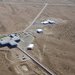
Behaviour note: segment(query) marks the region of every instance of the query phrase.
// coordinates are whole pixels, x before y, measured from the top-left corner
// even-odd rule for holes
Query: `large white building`
[[[14,34],[10,34],[10,35],[0,39],[0,46],[2,47],[6,46],[11,47],[17,47],[18,42],[20,41],[20,37],[19,36]]]
[[[36,32],[39,33],[43,33],[43,29],[36,29]]]

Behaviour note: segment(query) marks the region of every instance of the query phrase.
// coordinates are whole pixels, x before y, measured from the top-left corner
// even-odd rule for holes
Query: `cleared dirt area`
[[[45,75],[46,73],[37,65],[31,60],[29,58],[27,59],[26,57],[28,57],[24,55],[26,54],[23,54],[20,50],[16,49],[11,49],[11,52],[10,49],[6,48],[6,50],[4,49],[0,49],[0,74],[3,75],[26,75],[24,74],[29,75]],[[24,58],[25,56],[25,60],[23,59],[22,61],[23,56]],[[21,56],[22,54],[22,58]],[[8,49],[8,50],[7,51],[7,49]],[[13,50],[13,51],[12,52],[12,50]]]

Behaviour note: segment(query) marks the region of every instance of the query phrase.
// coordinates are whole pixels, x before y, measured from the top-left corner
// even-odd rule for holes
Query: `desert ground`
[[[38,13],[43,6],[44,5],[40,5],[32,4],[34,5],[30,4],[25,4],[27,3],[23,4],[19,4],[11,3],[13,4],[7,3],[8,4],[4,3],[6,4],[0,3],[0,11],[1,9],[0,15],[1,19],[0,17],[1,21],[0,19],[0,33],[11,33],[24,30],[32,21]]]
[[[53,25],[43,26],[44,33],[40,34],[32,33],[33,34],[35,39],[34,38],[33,44],[34,42],[35,46],[33,50],[27,51],[27,52],[44,65],[48,68],[52,70],[57,75],[75,75],[75,1],[73,0],[0,0],[0,34],[4,34],[18,32],[24,30],[33,20],[43,7],[45,3],[49,3],[48,4],[47,6],[41,15],[38,18],[35,22],[35,24],[31,26],[28,30],[28,31],[32,31],[38,29],[36,28],[40,28],[42,24],[39,23],[40,21],[48,19],[57,19],[58,23],[57,23]],[[22,74],[31,75],[46,75],[43,70],[36,65],[31,59],[27,58],[29,60],[25,61],[22,61],[19,59],[17,54],[21,55],[25,55],[18,50],[19,49],[13,48],[15,49],[10,49],[6,47],[3,48],[0,48],[0,66],[1,64],[0,70],[0,74],[3,75],[24,75]],[[5,58],[4,57],[7,53],[10,60],[8,60]],[[25,71],[24,72],[24,67],[26,68]],[[18,69],[16,69],[17,67],[18,65]],[[19,72],[20,69],[20,74]],[[27,68],[25,67],[29,67]],[[23,66],[24,65],[26,66]]]

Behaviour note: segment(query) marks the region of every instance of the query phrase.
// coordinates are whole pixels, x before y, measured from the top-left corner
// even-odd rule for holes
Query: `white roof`
[[[34,46],[34,44],[29,44],[27,48],[33,48]]]
[[[8,43],[8,41],[4,40],[0,40],[0,44],[2,44],[3,45]]]
[[[20,39],[19,36],[13,36],[13,38],[12,38],[8,36],[6,37],[5,37],[1,39],[0,38],[0,43],[1,45],[10,44],[11,46],[16,45],[17,45],[17,41],[16,43],[15,41]],[[11,34],[14,35],[16,34]]]
[[[47,20],[40,23],[48,24],[50,22],[51,23],[55,23],[55,21],[51,20],[47,19],[49,20]]]
[[[49,22],[47,21],[42,21],[44,22],[40,22],[46,24]]]
[[[10,34],[11,37],[12,35],[12,40],[17,41],[15,40],[20,40],[20,38],[17,34],[13,33],[15,34]]]
[[[21,39],[17,36],[15,36],[11,39],[14,40],[19,40]]]
[[[46,20],[51,23],[55,23],[55,21],[51,20]]]
[[[7,44],[9,42],[10,38],[11,37],[5,37],[0,40],[0,44]]]
[[[42,29],[38,29],[35,31],[39,31],[40,32],[44,30]]]
[[[17,44],[14,40],[10,40],[9,43],[9,44],[13,46],[13,45],[17,45]]]

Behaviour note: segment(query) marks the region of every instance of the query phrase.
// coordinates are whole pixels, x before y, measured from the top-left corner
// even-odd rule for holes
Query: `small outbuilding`
[[[55,24],[55,21],[51,20],[47,20],[49,24]]]
[[[44,22],[40,22],[43,24],[48,24],[48,21],[42,21]]]
[[[27,50],[32,50],[34,48],[34,44],[30,44],[27,46]]]
[[[48,19],[48,20],[41,22],[41,23],[45,25],[48,24],[55,24],[55,21],[51,20]]]
[[[36,32],[39,33],[43,33],[43,29],[37,29]]]

